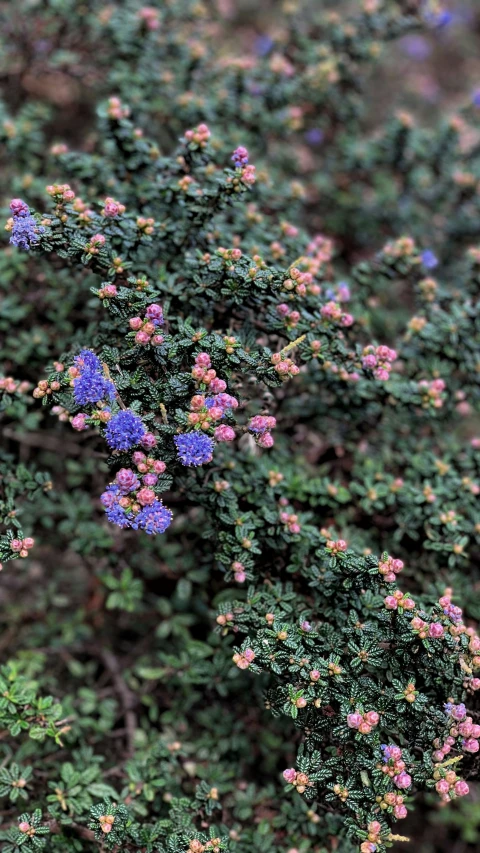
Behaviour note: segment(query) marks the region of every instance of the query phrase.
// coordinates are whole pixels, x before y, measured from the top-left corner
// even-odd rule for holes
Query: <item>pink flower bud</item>
[[[396,819],[403,819],[407,817],[407,810],[405,805],[401,804],[394,806],[394,812],[393,812]]]
[[[85,421],[88,415],[84,413],[80,413],[72,418],[71,424],[73,428],[77,431],[81,431],[87,429]]]
[[[214,435],[215,439],[220,442],[233,441],[235,438],[235,432],[233,428],[229,426],[225,425],[221,425],[215,428]]]
[[[266,432],[262,435],[258,436],[257,440],[257,444],[261,447],[265,449],[271,448],[274,444],[274,439],[270,432]]]
[[[359,725],[362,723],[363,719],[362,715],[356,712],[348,715],[347,718],[347,725],[351,728],[358,729]]]
[[[291,784],[295,781],[296,775],[296,771],[292,768],[283,771],[283,776],[285,780],[286,781]]]
[[[405,772],[401,772],[400,774],[394,777],[394,782],[398,788],[403,789],[410,787],[412,781],[410,775]]]
[[[156,446],[157,442],[155,437],[152,433],[146,432],[140,441],[140,444],[146,449],[150,449]]]
[[[137,500],[142,506],[146,506],[152,504],[155,500],[155,493],[152,489],[146,488],[142,488],[137,494]]]

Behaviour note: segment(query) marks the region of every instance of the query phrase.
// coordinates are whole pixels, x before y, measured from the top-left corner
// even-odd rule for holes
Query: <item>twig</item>
[[[125,722],[128,754],[133,754],[134,748],[134,740],[137,723],[137,719],[133,708],[136,703],[136,699],[135,695],[129,688],[122,676],[119,662],[113,653],[107,649],[101,649],[101,657],[106,667],[110,673],[117,692],[121,700]]]

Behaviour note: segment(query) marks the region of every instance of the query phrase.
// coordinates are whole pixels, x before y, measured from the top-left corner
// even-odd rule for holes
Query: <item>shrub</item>
[[[74,146],[55,141],[47,155],[44,141],[53,134],[44,110],[22,103],[16,120],[4,120],[4,132],[19,153],[8,227],[7,277],[21,276],[12,325],[29,322],[21,301],[35,279],[40,282],[38,353],[28,333],[16,342],[1,389],[9,440],[42,450],[36,463],[54,468],[48,476],[8,455],[2,485],[2,561],[41,554],[30,592],[37,608],[55,607],[27,636],[21,627],[4,671],[0,717],[9,738],[0,791],[12,801],[27,794],[29,812],[7,811],[6,849],[190,851],[302,850],[383,851],[399,838],[396,826],[417,793],[433,788],[443,803],[467,795],[480,739],[474,696],[479,687],[478,595],[465,598],[463,614],[452,589],[468,589],[478,548],[479,439],[474,436],[478,406],[478,249],[470,243],[478,221],[476,101],[428,131],[403,111],[373,129],[357,83],[382,45],[418,26],[440,27],[439,13],[400,3],[366,3],[351,21],[308,12],[299,27],[288,2],[285,29],[263,59],[231,61],[218,54],[218,27],[202,4],[168,3],[145,7],[135,2],[122,9],[94,4],[80,26],[73,3],[67,34],[48,10],[36,10],[28,27],[51,26],[49,69],[59,63],[67,79],[84,53],[81,76],[97,80],[98,124]],[[300,130],[312,138],[330,142],[315,158],[305,188],[293,178]],[[20,625],[32,606],[16,574],[24,603],[13,608],[12,625]],[[42,561],[54,559],[55,571],[45,578]],[[21,729],[30,736],[15,748]],[[32,179],[20,178],[26,161]]]

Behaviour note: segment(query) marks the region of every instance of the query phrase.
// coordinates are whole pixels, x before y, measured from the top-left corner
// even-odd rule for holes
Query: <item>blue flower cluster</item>
[[[77,404],[83,406],[89,404],[93,404],[103,400],[113,400],[115,395],[115,388],[112,382],[105,377],[103,373],[103,367],[98,357],[91,350],[82,350],[78,356],[74,359],[74,365],[81,374],[74,379],[74,399]]]
[[[131,524],[132,529],[143,529],[147,534],[152,535],[165,532],[172,520],[172,513],[160,500],[156,500],[151,504],[144,507],[134,518]]]
[[[12,209],[13,215],[13,225],[9,242],[17,247],[28,251],[31,247],[37,243],[39,234],[43,233],[45,229],[37,224],[27,205],[23,203],[22,205]]]
[[[140,417],[130,410],[121,410],[111,418],[107,425],[105,433],[106,441],[111,448],[118,450],[127,450],[139,443],[146,431],[145,427]]]
[[[105,508],[106,515],[109,521],[124,529],[128,528],[144,530],[149,535],[163,534],[172,521],[172,513],[158,498],[149,505],[144,507],[135,515],[131,509],[127,509],[120,505],[120,501],[125,495],[125,489],[120,488],[116,483],[111,483],[101,497],[101,501]]]
[[[428,270],[433,269],[439,264],[438,260],[434,253],[428,249],[422,252],[421,257],[421,261],[424,268]]]
[[[210,462],[212,458],[214,447],[214,443],[212,439],[203,433],[197,432],[190,432],[173,437],[176,445],[178,457],[184,466],[198,466]]]
[[[119,505],[118,501],[124,494],[117,484],[110,484],[101,497],[101,501],[105,508],[106,514],[109,521],[124,529],[130,527],[130,519],[124,508]]]

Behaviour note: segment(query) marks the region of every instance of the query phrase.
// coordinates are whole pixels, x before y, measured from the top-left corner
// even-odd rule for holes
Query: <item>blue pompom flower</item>
[[[118,450],[127,450],[139,443],[146,431],[146,429],[140,417],[130,410],[121,410],[111,418],[107,425],[105,435],[108,445],[112,448]]]
[[[165,532],[172,520],[172,513],[160,500],[156,500],[151,504],[144,507],[135,517],[131,525],[133,529],[143,529],[147,534],[152,535]]]
[[[175,436],[174,439],[177,449],[178,457],[182,464],[188,466],[198,466],[210,462],[212,458],[214,446],[213,440],[203,433],[197,432],[191,432]]]
[[[73,392],[75,401],[78,405],[83,406],[96,403],[105,400],[113,400],[115,393],[115,388],[112,382],[105,377],[100,359],[91,350],[82,350],[79,355],[75,357],[74,362],[75,367],[80,371],[80,375],[74,379]]]

